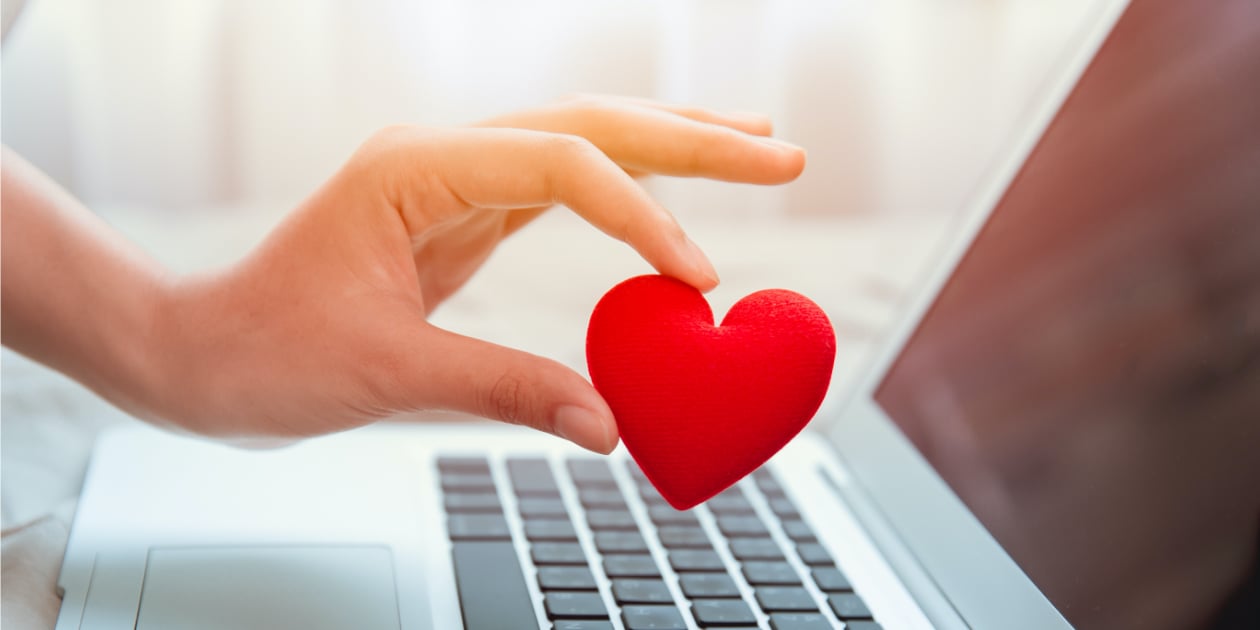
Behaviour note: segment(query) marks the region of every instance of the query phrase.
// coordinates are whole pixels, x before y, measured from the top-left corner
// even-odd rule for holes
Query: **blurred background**
[[[1009,150],[1088,24],[1089,0],[819,0],[592,1],[406,0],[30,0],[4,41],[2,60],[2,141],[39,166],[161,261],[182,272],[227,264],[256,243],[277,220],[328,177],[371,132],[388,124],[457,125],[579,91],[621,94],[772,115],[778,136],[806,147],[809,164],[798,182],[775,188],[657,178],[647,184],[712,257],[725,283],[709,296],[719,317],[746,292],[775,285],[797,290],[821,302],[835,322],[840,343],[834,391],[842,390],[894,320],[898,303],[985,175]],[[601,293],[623,278],[650,270],[628,250],[560,211],[508,241],[469,286],[433,316],[438,325],[559,359],[582,370],[585,319]],[[78,386],[7,351],[3,356],[4,525],[12,524],[76,493],[95,430],[118,415]],[[8,480],[23,478],[22,492],[12,492]]]

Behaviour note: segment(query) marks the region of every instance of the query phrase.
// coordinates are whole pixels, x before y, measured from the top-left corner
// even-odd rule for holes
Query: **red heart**
[[[587,360],[592,382],[613,410],[624,445],[662,496],[676,509],[688,509],[714,496],[760,466],[805,427],[826,394],[834,362],[836,337],[823,310],[803,295],[779,289],[756,292],[735,303],[719,327],[703,294],[686,284],[663,276],[641,276],[626,280],[609,291],[595,307],[587,332]]]

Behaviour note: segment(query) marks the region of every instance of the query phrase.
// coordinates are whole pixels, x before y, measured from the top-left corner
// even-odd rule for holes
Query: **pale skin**
[[[667,105],[638,99],[580,96],[459,129],[395,127],[378,132],[246,257],[225,269],[178,277],[136,249],[40,172],[6,147],[3,160],[2,343],[70,376],[128,412],[162,426],[234,442],[267,444],[348,429],[408,411],[441,409],[464,412],[547,431],[596,452],[609,453],[618,443],[616,424],[607,404],[585,378],[559,362],[449,332],[430,324],[425,316],[466,282],[500,241],[555,204],[562,204],[605,233],[633,247],[654,269],[707,291],[719,283],[712,265],[672,216],[635,181],[638,175],[659,174],[765,184],[787,183],[799,175],[806,159],[801,148],[770,138],[771,123],[763,116]]]

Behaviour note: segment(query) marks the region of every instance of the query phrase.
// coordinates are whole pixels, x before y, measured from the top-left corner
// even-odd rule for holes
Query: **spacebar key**
[[[460,541],[453,543],[454,572],[466,630],[513,630],[524,627],[529,621],[537,618],[516,551],[512,543],[507,541]]]

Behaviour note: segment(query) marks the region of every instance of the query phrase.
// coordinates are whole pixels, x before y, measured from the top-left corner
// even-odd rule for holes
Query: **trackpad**
[[[349,628],[398,630],[399,624],[395,582],[391,550],[382,546],[314,546],[262,547],[200,547],[154,548],[149,551],[136,629],[144,629],[281,628],[338,629]]]

